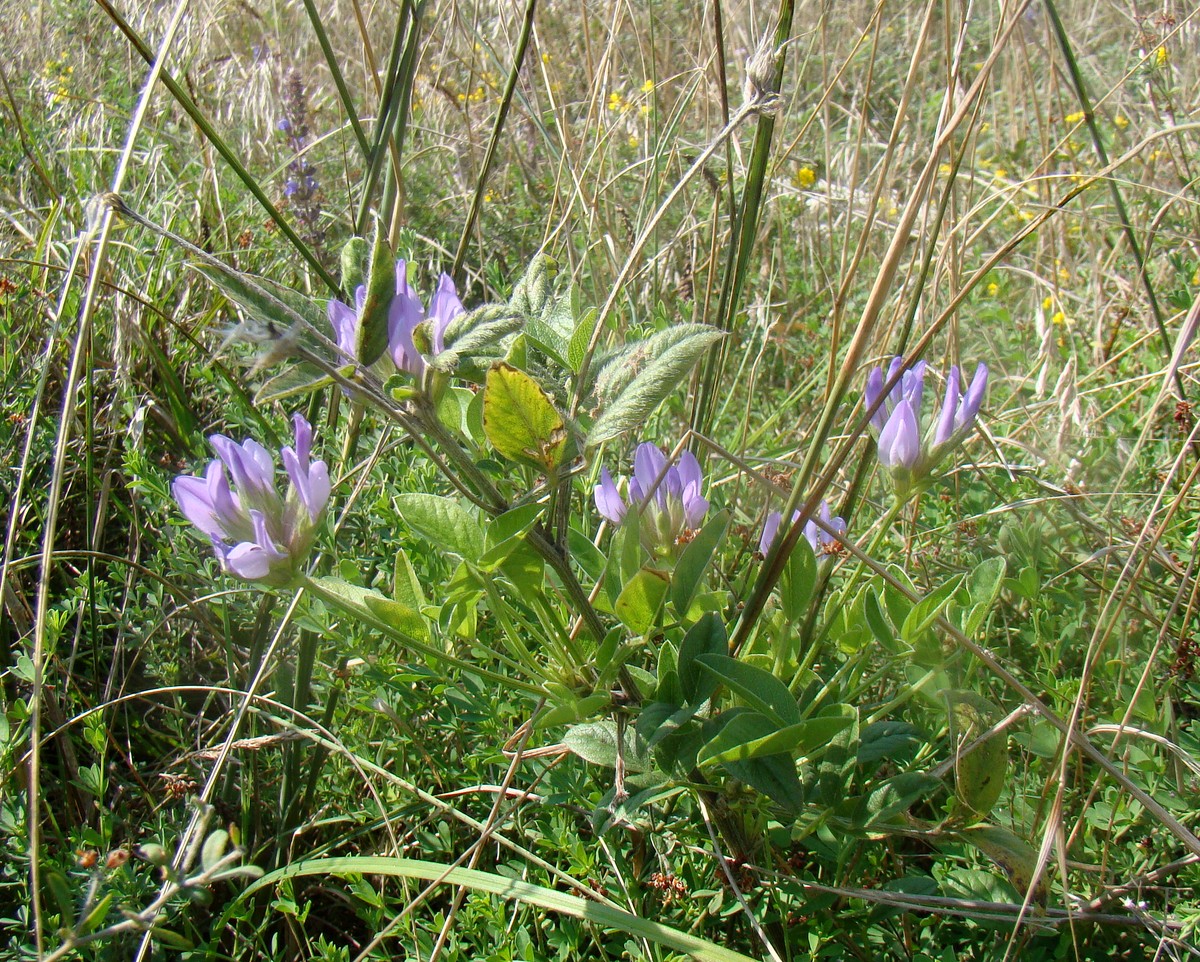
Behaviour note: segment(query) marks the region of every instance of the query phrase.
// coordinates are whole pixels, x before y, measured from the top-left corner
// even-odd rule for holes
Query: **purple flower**
[[[643,545],[653,554],[670,554],[687,532],[700,527],[710,503],[700,494],[703,482],[698,461],[691,452],[684,452],[676,464],[668,466],[666,456],[654,443],[640,444],[635,453],[633,477],[628,482],[628,502],[622,499],[618,488],[607,468],[601,470],[601,481],[593,490],[598,512],[612,524],[621,524],[629,510],[638,511],[640,536]]]
[[[948,377],[942,409],[933,432],[931,454],[935,454],[943,449],[948,450],[957,445],[972,430],[984,397],[989,373],[986,365],[980,362],[964,395],[960,389],[960,374],[957,366],[953,366]]]
[[[440,274],[438,288],[431,299],[428,315],[420,298],[408,283],[406,262],[402,259],[395,264],[396,292],[388,306],[387,324],[388,332],[388,355],[396,368],[420,378],[426,367],[425,357],[417,347],[418,341],[429,346],[429,356],[436,356],[445,349],[444,339],[446,330],[454,319],[465,312],[452,279],[446,274]],[[337,300],[329,300],[328,315],[339,350],[349,358],[354,359],[355,342],[366,298],[365,286],[360,286],[355,293],[355,304],[353,308]],[[428,321],[427,330],[418,335],[418,328]]]
[[[813,550],[818,560],[838,554],[847,532],[847,525],[844,519],[839,516],[832,516],[828,503],[823,500],[820,505],[819,516],[824,525],[837,533],[836,537],[819,527],[814,520],[810,519],[803,528],[803,534]],[[760,540],[759,549],[764,558],[768,553],[778,533],[782,517],[781,512],[775,511],[768,514]],[[793,515],[793,523],[799,519],[801,513],[797,510]]]
[[[209,464],[203,476],[176,477],[171,488],[184,516],[209,538],[223,570],[245,580],[284,587],[293,581],[312,544],[315,529],[331,494],[331,483],[325,461],[311,461],[312,428],[298,412],[294,417],[295,447],[284,447],[280,454],[291,484],[281,499],[275,484],[275,463],[264,447],[251,439],[239,444],[219,434],[209,439],[219,458]]]
[[[902,375],[889,393],[880,402],[885,382],[891,380],[901,368],[904,359],[897,357],[891,363],[885,377],[882,368],[876,368],[869,374],[863,401],[868,408],[880,403],[870,420],[870,428],[877,440],[877,452],[880,463],[889,471],[899,494],[905,494],[913,484],[925,481],[942,458],[960,444],[973,429],[986,389],[988,370],[981,362],[965,395],[960,391],[960,374],[957,367],[952,367],[948,377],[939,417],[923,436],[920,423],[925,363],[920,362]]]

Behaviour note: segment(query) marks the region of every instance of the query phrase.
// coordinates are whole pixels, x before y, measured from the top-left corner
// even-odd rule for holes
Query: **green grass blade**
[[[316,876],[375,875],[417,879],[454,885],[516,901],[620,931],[687,953],[700,962],[754,962],[753,957],[730,950],[690,934],[630,913],[548,888],[483,871],[453,867],[428,861],[399,858],[351,856],[298,862],[266,875],[244,890],[239,901],[266,887],[291,878]]]
[[[316,6],[313,0],[303,0],[305,9],[310,21],[314,33],[323,53],[333,81],[355,137],[365,158],[369,156],[370,147],[358,117],[357,111]]]

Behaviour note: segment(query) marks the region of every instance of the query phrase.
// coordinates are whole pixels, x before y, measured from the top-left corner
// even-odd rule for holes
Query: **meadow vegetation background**
[[[1194,336],[1200,317],[1197,10],[1189,4],[598,0],[0,2],[1,569],[0,958],[627,959],[1182,959],[1196,954],[1197,758],[1198,457]],[[313,425],[313,451],[274,531],[270,575],[245,575],[179,512],[177,477],[205,473],[212,435],[288,447],[296,412]],[[406,355],[384,329],[397,258],[425,304],[446,272],[466,310],[445,328],[421,324]],[[988,384],[981,411],[940,448],[895,416],[902,403],[935,426],[952,365]],[[886,397],[865,387],[897,355],[912,372]],[[325,320],[330,298],[348,304],[346,339]],[[760,541],[772,510],[799,521]]]

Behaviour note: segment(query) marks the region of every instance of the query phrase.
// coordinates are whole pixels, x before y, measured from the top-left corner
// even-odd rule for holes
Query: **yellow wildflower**
[[[1067,115],[1064,119],[1067,124],[1076,124],[1082,122],[1085,118],[1085,113],[1082,111],[1077,111]]]
[[[1159,46],[1154,53],[1154,66],[1160,68],[1166,66],[1169,62],[1170,58],[1165,46]]]
[[[1050,296],[1046,296],[1043,300],[1042,305],[1043,309],[1048,310],[1053,306],[1053,298]]]
[[[1064,312],[1060,311],[1056,311],[1051,318],[1052,323],[1056,325],[1061,325],[1065,323],[1066,319]]]
[[[806,190],[812,187],[815,183],[817,178],[813,169],[807,166],[803,166],[797,170],[794,176],[794,180],[797,186],[802,190]]]
[[[609,94],[607,106],[610,111],[617,111],[621,109],[623,99],[620,93],[615,91]]]
[[[1127,128],[1130,122],[1129,122],[1128,118],[1121,114],[1116,114],[1113,121],[1116,127],[1123,129]]]
[[[986,290],[987,296],[992,297],[996,297],[999,292],[999,284],[992,282],[987,285]]]
[[[647,79],[641,86],[640,90],[644,94],[649,94],[655,89],[655,85],[652,79]]]

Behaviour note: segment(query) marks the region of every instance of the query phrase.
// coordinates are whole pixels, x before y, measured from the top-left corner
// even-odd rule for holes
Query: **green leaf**
[[[1038,860],[1037,851],[1010,831],[998,826],[985,824],[971,827],[961,832],[955,833],[955,837],[978,849],[1002,869],[1015,889],[1023,895],[1032,891],[1033,899],[1041,905],[1046,905],[1049,893],[1044,875],[1038,876],[1036,887],[1034,883]]]
[[[744,739],[735,743],[726,739],[727,744],[718,745],[711,742],[701,750],[699,758],[700,763],[724,762],[757,758],[778,754],[786,754],[791,758],[814,758],[836,735],[851,725],[856,717],[852,709],[846,706],[846,711],[837,714],[819,715],[780,729],[774,729],[764,734]]]
[[[326,313],[307,297],[267,279],[246,274],[222,264],[206,262],[188,264],[191,268],[204,277],[232,301],[240,306],[248,317],[266,327],[267,333],[274,337],[279,337],[307,326],[315,327],[323,322]]]
[[[476,561],[484,552],[484,534],[477,520],[456,501],[446,497],[417,492],[398,494],[394,496],[396,507],[402,518],[413,530],[432,543],[465,560]]]
[[[590,308],[581,314],[571,335],[567,351],[567,361],[570,369],[574,374],[579,372],[598,319],[598,311],[594,308]]]
[[[673,571],[671,585],[671,601],[679,618],[685,617],[710,563],[714,553],[723,540],[729,527],[730,517],[728,510],[722,510],[713,517],[684,549]]]
[[[654,353],[644,370],[637,374],[613,401],[606,406],[593,425],[586,439],[586,447],[591,448],[642,426],[667,396],[678,387],[705,351],[722,337],[722,333],[704,325],[682,325],[664,333],[672,336],[667,347]]]
[[[785,684],[765,669],[737,660],[725,654],[702,654],[696,660],[715,675],[745,702],[772,720],[777,728],[795,724],[802,721],[796,700]]]
[[[259,388],[254,397],[256,403],[264,405],[300,395],[308,394],[334,383],[334,379],[311,365],[303,362],[287,366],[282,372],[270,378]]]
[[[428,626],[424,618],[415,610],[407,605],[371,590],[334,577],[314,578],[315,585],[323,592],[333,596],[342,607],[360,616],[367,616],[409,637],[420,641],[428,638]]]
[[[625,585],[614,604],[614,613],[634,634],[645,634],[656,624],[667,592],[669,575],[652,568],[642,568]]]
[[[973,605],[963,618],[962,631],[968,637],[972,636],[979,630],[997,599],[1003,585],[1006,571],[1005,557],[1000,556],[982,561],[970,574],[967,580],[967,588]]]
[[[964,752],[965,748],[990,729],[1000,715],[999,709],[974,691],[947,691],[946,696],[950,704],[952,724],[951,730],[956,742],[955,773],[956,798],[960,805],[959,814],[971,822],[986,817],[998,801],[1004,787],[1008,763],[1007,735],[1004,731],[996,732]]]
[[[708,613],[689,629],[680,645],[677,669],[683,694],[689,704],[698,704],[708,699],[719,684],[716,676],[710,671],[705,671],[697,660],[702,655],[728,655],[728,633],[721,620],[714,613]]]
[[[864,618],[873,636],[885,649],[893,653],[897,652],[896,640],[884,614],[875,590],[871,587],[867,587],[864,592],[863,599],[863,606]]]
[[[795,763],[790,756],[776,755],[744,760],[728,759],[720,764],[729,774],[754,788],[791,812],[797,812],[804,804],[805,794],[796,771]],[[712,720],[706,728],[706,735],[711,736],[697,757],[698,761],[704,753],[722,745],[769,735],[775,727],[771,720],[749,709],[735,708]]]
[[[381,357],[388,346],[388,331],[389,309],[397,289],[397,267],[387,237],[387,230],[381,217],[377,220],[370,262],[370,271],[366,287],[364,304],[359,316],[354,348],[356,360],[364,367],[369,366]]]
[[[486,304],[460,315],[451,321],[444,334],[446,349],[432,360],[432,366],[448,373],[453,372],[463,360],[474,358],[484,353],[510,334],[520,329],[524,319],[507,305],[495,304]]]
[[[60,928],[71,930],[75,927],[75,904],[66,877],[59,871],[52,869],[43,873],[43,878],[52,895],[59,911],[60,923]]]
[[[405,605],[414,612],[420,612],[426,603],[423,590],[414,568],[406,552],[401,548],[397,552],[394,564],[392,591],[394,599],[399,603]]]
[[[341,288],[353,298],[358,287],[365,284],[371,251],[370,246],[364,238],[356,236],[348,239],[341,249],[340,258]]]
[[[866,828],[886,822],[894,816],[906,811],[918,800],[930,796],[942,786],[939,780],[921,772],[907,772],[892,777],[876,785],[869,794],[859,801],[853,820],[858,827]]]
[[[115,897],[116,893],[109,891],[99,899],[86,917],[81,921],[77,930],[77,935],[86,935],[93,931],[105,921]]]
[[[900,635],[907,642],[914,645],[944,610],[963,581],[963,575],[956,575],[948,581],[916,603],[908,613],[902,624]]]
[[[806,537],[800,537],[786,563],[780,582],[779,594],[781,607],[787,620],[792,623],[797,623],[804,617],[815,586],[817,574],[817,564],[813,550]]]
[[[554,296],[553,281],[557,273],[557,265],[554,259],[540,252],[532,258],[529,266],[519,280],[515,283],[509,303],[514,310],[526,317],[537,317],[544,313],[548,304]]]
[[[588,922],[602,929],[612,929],[638,940],[645,939],[688,955],[698,962],[755,962],[751,958],[690,934],[598,901],[593,897],[585,898],[530,884],[519,879],[477,870],[454,868],[443,864],[399,858],[350,856],[293,863],[264,877],[241,893],[232,908],[262,888],[276,885],[290,878],[378,875],[403,878],[417,878],[452,886],[460,886]]]
[[[899,761],[910,759],[922,742],[919,730],[907,722],[888,720],[882,720],[869,724],[862,729],[857,755],[858,766],[867,767],[885,759]]]
[[[562,460],[569,436],[562,416],[556,409],[548,394],[527,374],[502,361],[492,365],[487,374],[484,393],[483,412],[484,429],[490,444],[503,456],[511,460],[532,465],[552,477]]]
[[[618,752],[617,725],[613,719],[573,726],[562,739],[568,749],[589,763],[615,769]],[[646,745],[632,726],[626,726],[621,743],[621,750],[626,770],[630,772],[647,772],[651,767]]]
[[[194,947],[194,943],[179,933],[155,925],[147,931],[150,938],[166,947],[181,951],[191,951]]]
[[[203,844],[201,851],[201,866],[205,872],[211,872],[224,856],[230,840],[229,833],[221,828],[209,834]]]
[[[548,710],[537,716],[534,728],[542,729],[565,724],[574,724],[584,720],[607,708],[612,702],[611,695],[604,693],[596,693],[580,698],[573,698]]]

